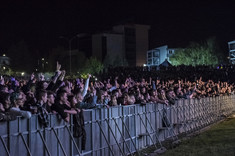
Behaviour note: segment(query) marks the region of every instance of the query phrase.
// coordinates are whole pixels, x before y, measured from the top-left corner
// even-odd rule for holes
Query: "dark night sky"
[[[18,0],[20,2],[0,2],[0,51],[7,51],[11,45],[21,40],[25,40],[32,50],[37,49],[42,52],[46,52],[60,44],[59,36],[72,36],[78,33],[92,33],[111,29],[112,26],[119,23],[132,22],[151,25],[150,38],[150,49],[160,45],[167,44],[177,46],[185,46],[191,41],[202,41],[212,36],[216,36],[222,46],[227,47],[227,41],[235,39],[235,1],[231,2],[223,0],[219,2],[206,0],[199,2],[199,0],[179,2],[178,0],[166,1],[149,1],[145,0],[141,1],[127,0],[120,1],[108,0],[98,0],[94,1],[88,0],[66,1],[53,3],[48,1],[35,3],[35,1],[26,2]]]

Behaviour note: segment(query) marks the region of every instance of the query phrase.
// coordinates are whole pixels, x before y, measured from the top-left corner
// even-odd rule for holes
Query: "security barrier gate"
[[[49,117],[50,121],[49,127],[43,128],[38,121],[37,115],[33,115],[31,119],[18,118],[17,120],[8,122],[0,122],[0,155],[23,156],[29,155],[38,156],[83,155],[89,156],[128,155],[138,154],[140,149],[146,148],[147,146],[154,145],[156,149],[162,148],[162,141],[169,140],[173,142],[177,140],[179,134],[188,134],[221,120],[221,116],[225,116],[229,115],[235,111],[235,95],[225,96],[198,99],[178,100],[175,105],[169,106],[161,104],[134,105],[113,107],[109,108],[86,110],[84,112],[86,136],[86,150],[81,152],[81,139],[75,138],[73,136],[73,122],[66,123],[56,115],[51,114]]]

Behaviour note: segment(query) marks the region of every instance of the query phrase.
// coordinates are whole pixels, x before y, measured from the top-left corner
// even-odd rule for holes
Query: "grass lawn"
[[[166,153],[162,154],[162,156],[235,156],[235,118],[231,118],[212,126],[211,127],[211,128],[204,132],[190,139],[182,141],[182,143],[177,147],[173,149],[169,149]]]

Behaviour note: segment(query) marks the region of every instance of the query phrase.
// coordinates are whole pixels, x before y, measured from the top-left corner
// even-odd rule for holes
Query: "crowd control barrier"
[[[21,118],[20,116],[16,121],[0,122],[0,155],[5,156],[9,155],[14,156],[26,156],[30,155],[35,156],[61,156],[66,155],[70,156],[74,155],[93,156],[109,156],[130,155],[139,154],[140,150],[152,145],[157,149],[162,148],[162,142],[168,140],[173,142],[178,139],[179,134],[188,134],[201,129],[213,123],[215,123],[221,120],[221,116],[226,116],[232,114],[235,109],[235,95],[228,96],[224,96],[196,99],[183,99],[177,101],[175,105],[168,106],[160,104],[132,105],[98,109],[85,110],[84,113],[86,137],[86,147],[84,151],[81,151],[81,138],[73,138],[73,124],[72,120],[68,123],[64,122],[58,115],[52,114],[49,115],[50,125],[46,128],[42,127],[38,121],[37,115],[33,115],[30,119]]]

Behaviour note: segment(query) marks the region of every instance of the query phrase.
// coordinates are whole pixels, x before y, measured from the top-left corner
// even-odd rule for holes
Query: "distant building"
[[[92,56],[96,57],[99,60],[103,62],[106,57],[109,56],[116,57],[114,56],[124,57],[125,53],[124,48],[123,36],[122,34],[114,33],[99,33],[101,34],[96,34],[92,35]]]
[[[4,54],[1,56],[0,57],[0,71],[8,69],[10,66],[10,58],[8,57]]]
[[[175,53],[176,48],[168,48],[168,45],[163,45],[165,46],[158,47],[151,50],[147,51],[147,66],[158,66],[166,60],[169,62],[170,62],[169,58]]]
[[[228,42],[229,52],[229,59],[230,63],[235,64],[235,40],[233,41]]]
[[[112,31],[110,33],[106,33],[94,34],[92,37],[92,56],[96,56],[99,59],[103,61],[107,54],[115,57],[117,54],[121,57],[125,58],[127,61],[129,66],[144,66],[142,65],[146,63],[146,51],[148,50],[149,46],[149,37],[148,33],[150,28],[151,27],[147,25],[129,24],[125,24],[127,25],[120,25],[114,26]]]

